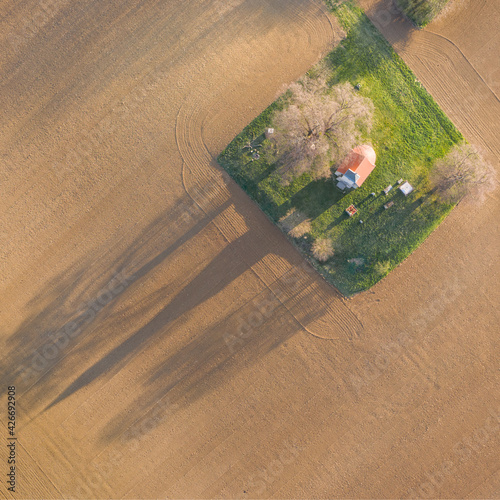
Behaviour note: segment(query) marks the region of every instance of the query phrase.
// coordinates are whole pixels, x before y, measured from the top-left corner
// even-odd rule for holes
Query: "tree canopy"
[[[456,203],[465,198],[476,199],[474,200],[481,201],[485,195],[495,187],[496,177],[494,170],[471,145],[464,143],[454,147],[443,159],[437,161],[431,173],[431,182],[433,183],[435,192],[445,201],[451,203]]]
[[[443,8],[448,2],[448,0],[397,0],[397,3],[407,16],[420,26],[424,26],[430,22]]]
[[[289,106],[274,115],[273,120],[275,131],[272,141],[272,145],[282,179],[286,181],[307,171],[311,172],[315,178],[329,176],[331,163],[341,161],[351,148],[355,146],[371,129],[373,106],[370,100],[361,96],[348,82],[331,88],[321,78],[315,79],[306,78],[290,86],[291,100]]]

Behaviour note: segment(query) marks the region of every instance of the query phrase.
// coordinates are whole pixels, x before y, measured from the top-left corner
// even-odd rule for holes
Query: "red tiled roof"
[[[362,145],[355,147],[353,150],[354,152],[366,157],[374,166],[376,162],[376,154],[373,148],[369,145]]]
[[[375,167],[374,161],[370,161],[376,159],[375,153],[370,146],[360,146],[353,149],[344,160],[337,170],[338,173],[345,174],[349,169],[360,176],[356,183],[360,187]]]

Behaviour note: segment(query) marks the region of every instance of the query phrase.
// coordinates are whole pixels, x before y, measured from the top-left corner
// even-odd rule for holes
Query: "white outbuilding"
[[[406,196],[412,192],[413,190],[413,188],[410,183],[406,181],[407,182],[405,182],[399,186],[400,191]]]

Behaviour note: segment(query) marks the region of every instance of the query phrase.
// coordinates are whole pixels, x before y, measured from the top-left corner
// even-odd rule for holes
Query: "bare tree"
[[[465,143],[456,146],[450,151],[448,155],[436,163],[431,173],[431,180],[435,191],[443,201],[451,203],[457,203],[466,197],[481,202],[486,194],[495,188],[496,177],[494,169],[489,165],[471,145]]]
[[[325,262],[334,255],[334,251],[332,241],[328,238],[316,239],[312,246],[312,251],[313,255],[317,260],[321,262]]]
[[[284,182],[309,170],[317,178],[329,175],[332,162],[342,160],[347,153],[360,139],[362,135],[370,131],[373,112],[373,106],[370,100],[361,96],[347,83],[329,88],[321,77],[316,80],[307,78],[291,85],[292,98],[288,107],[276,113],[273,118],[275,133],[272,141],[275,149],[275,154]]]

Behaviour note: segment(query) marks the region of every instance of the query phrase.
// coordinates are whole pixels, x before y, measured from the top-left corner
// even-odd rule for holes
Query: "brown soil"
[[[498,241],[498,190],[479,208],[461,205],[413,256],[374,289],[347,302],[321,280],[266,217],[216,165],[214,158],[230,139],[327,50],[341,32],[319,3],[301,0],[176,0],[168,2],[44,2],[5,2],[0,9],[1,63],[0,194],[0,305],[3,384],[17,386],[18,490],[14,498],[216,498],[305,497],[498,496],[500,427],[490,414],[499,415],[498,368],[498,267],[494,242]],[[459,42],[449,33],[440,37],[438,25],[416,34],[400,19],[382,29],[468,139],[484,147],[491,161],[499,162],[498,99],[485,83],[479,59],[472,65],[476,32],[469,28]],[[492,0],[481,15],[496,16]]]

